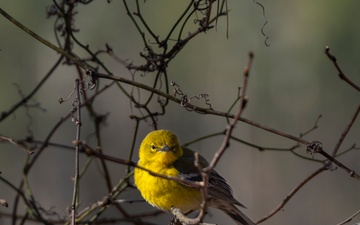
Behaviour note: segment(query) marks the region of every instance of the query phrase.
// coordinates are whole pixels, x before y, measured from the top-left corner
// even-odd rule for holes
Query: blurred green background
[[[318,129],[305,137],[307,141],[317,140],[322,142],[326,151],[332,151],[359,103],[359,93],[340,79],[334,66],[324,53],[325,46],[329,46],[346,75],[356,84],[360,84],[359,67],[360,51],[360,2],[355,0],[281,1],[262,1],[268,22],[263,31],[269,36],[267,48],[261,29],[265,21],[260,7],[253,1],[239,1],[229,0],[229,39],[226,38],[227,23],[225,17],[220,18],[216,28],[191,40],[168,67],[169,79],[180,85],[182,90],[190,96],[207,92],[214,110],[227,111],[237,96],[238,89],[241,85],[243,68],[248,63],[248,52],[252,51],[255,55],[247,92],[249,101],[243,117],[296,136],[311,128],[318,116],[322,114]],[[262,218],[272,210],[302,181],[322,165],[303,159],[287,151],[261,151],[236,142],[232,143],[216,168],[230,183],[238,200],[248,207],[244,212],[255,220]],[[360,208],[360,182],[352,178],[341,169],[324,172],[308,183],[286,204],[283,210],[262,224],[270,225],[281,224],[336,224],[346,219]],[[25,95],[30,92],[49,70],[59,55],[34,39],[4,18],[0,16],[0,111],[5,111],[21,99],[18,86]],[[75,27],[80,29],[77,38],[94,50],[103,49],[107,42],[118,56],[136,64],[144,63],[139,54],[143,49],[142,39],[126,13],[122,1],[114,0],[109,4],[104,1],[96,1],[86,6],[79,6]],[[20,108],[15,115],[8,118],[0,124],[0,134],[17,139],[26,138],[29,127],[37,140],[43,140],[55,124],[71,110],[71,102],[59,104],[57,100],[68,96],[73,88],[76,72],[72,67],[61,66],[34,97],[46,112],[34,108],[30,110],[31,124],[24,108]],[[48,146],[30,174],[29,181],[33,192],[41,206],[47,209],[52,207],[62,217],[66,217],[66,208],[71,204],[74,157],[72,152]],[[116,88],[112,88],[95,101],[98,112],[109,113],[107,124],[102,131],[104,150],[107,154],[127,159],[135,123],[130,118],[129,100]],[[183,143],[227,128],[224,118],[190,112],[171,102],[166,114],[158,120],[159,127],[174,131]],[[46,8],[51,1],[0,0],[0,7],[15,18],[41,36],[55,44],[53,19],[46,19]],[[164,37],[189,1],[141,1],[143,15],[155,32]],[[1,175],[15,184],[20,183],[26,152],[8,144],[1,144],[0,159]],[[297,144],[292,141],[238,122],[234,134],[241,139],[261,146],[287,148]],[[99,168],[95,163],[81,181],[81,207],[95,202],[107,194]],[[222,137],[216,137],[189,146],[210,159],[222,143]],[[70,120],[60,128],[50,141],[70,145],[75,138],[75,126]],[[355,143],[359,146],[360,128],[358,120],[354,125],[341,147],[341,151],[348,149]],[[358,149],[337,158],[354,171],[360,172]],[[130,79],[132,75],[120,64],[108,57],[102,57],[103,62],[117,75]],[[0,207],[0,213],[11,214],[14,191],[0,182],[0,197],[9,200],[10,208]],[[94,145],[93,128],[84,113],[81,138]],[[212,209],[205,221],[212,223],[229,224],[234,223],[222,213]],[[124,175],[126,167],[116,164],[110,164],[115,184]],[[145,203],[135,203],[124,206],[135,212],[154,210]],[[119,197],[126,199],[140,199],[139,191],[129,189]],[[136,146],[152,127],[142,122]],[[162,224],[167,224],[171,216],[167,214],[148,220]],[[306,156],[305,147],[301,147],[296,152]],[[137,75],[135,80],[140,81],[148,79]],[[6,224],[8,218],[0,218],[0,223]],[[105,217],[117,212],[110,209]],[[350,224],[360,221],[359,215]],[[87,156],[81,156],[82,166]],[[78,55],[85,55],[85,51],[79,50]],[[193,100],[194,105],[204,102]],[[315,155],[315,159],[324,159],[319,155]]]

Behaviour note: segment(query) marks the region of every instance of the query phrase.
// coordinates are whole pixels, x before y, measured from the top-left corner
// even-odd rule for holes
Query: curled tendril
[[[75,91],[75,86],[74,86],[71,92],[68,97],[64,98],[66,99],[62,98],[60,98],[59,97],[58,102],[61,104],[67,101],[71,98]]]
[[[187,105],[190,104],[190,99],[188,99],[187,95],[183,95],[181,98],[181,100],[180,105],[184,107],[185,107],[189,106]]]
[[[94,83],[88,83],[89,89],[92,90],[96,87],[96,84]]]
[[[171,86],[175,87],[173,93],[176,98],[177,95],[181,96],[180,103],[181,106],[186,108],[189,111],[196,111],[196,107],[190,108],[189,105],[190,104],[192,99],[198,99],[196,100],[204,99],[205,103],[209,108],[209,109],[213,109],[213,108],[210,102],[209,95],[205,93],[196,95],[189,98],[188,97],[186,94],[184,94],[180,87],[176,82],[172,81],[170,83]]]
[[[270,44],[268,43],[269,35],[266,34],[264,30],[265,30],[265,26],[268,24],[268,20],[266,16],[266,12],[265,8],[262,4],[255,0],[254,0],[254,4],[255,3],[260,6],[262,10],[262,14],[264,19],[264,23],[261,29],[261,32],[264,37],[265,37],[265,41],[264,42],[267,47],[270,47]]]
[[[171,86],[175,87],[174,91],[173,92],[173,93],[176,98],[176,95],[180,95],[180,96],[184,95],[184,94],[180,88],[180,87],[176,82],[172,81],[170,82]]]
[[[213,108],[210,102],[209,95],[207,94],[201,94],[201,96],[199,96],[205,100],[205,104],[210,108],[208,109],[213,109]]]
[[[205,104],[210,108],[208,109],[213,109],[211,104],[210,102],[209,95],[207,94],[199,94],[199,95],[191,97],[190,100],[195,98],[199,100],[202,99],[206,100],[205,101]]]
[[[79,121],[75,114],[77,111],[77,105],[79,104],[79,100],[78,98],[74,98],[76,99],[72,102],[71,117],[71,121],[75,123],[76,125]]]
[[[85,73],[86,75],[80,82],[80,83],[84,83],[86,79],[87,81],[88,79],[86,87],[81,90],[85,91],[88,90],[92,90],[96,87],[96,83],[97,79],[94,75],[93,77],[93,71],[89,70],[88,69]],[[74,95],[76,87],[75,88],[75,84],[71,92],[68,97],[65,98],[65,99],[61,97],[58,99],[58,102],[61,104],[67,101]]]
[[[97,77],[93,75],[93,71],[89,70],[88,69],[85,73],[87,76],[89,80],[88,85],[90,90],[93,90],[96,86],[97,81],[98,79]]]
[[[89,80],[88,81],[86,87],[82,89],[84,91],[89,90],[93,90],[96,86],[96,81],[93,81],[95,80],[91,77],[93,76],[88,76],[84,78],[81,82],[85,82],[85,79]]]
[[[209,3],[208,1],[198,0],[200,1],[195,1],[193,4],[195,10],[199,11],[203,11],[208,9],[209,7]]]
[[[166,105],[166,101],[163,99],[158,99],[158,103],[162,106],[160,107],[164,107]]]

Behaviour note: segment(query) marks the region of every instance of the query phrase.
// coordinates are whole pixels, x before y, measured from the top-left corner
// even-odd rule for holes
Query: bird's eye
[[[156,146],[153,144],[151,144],[151,149],[154,150],[156,149]]]

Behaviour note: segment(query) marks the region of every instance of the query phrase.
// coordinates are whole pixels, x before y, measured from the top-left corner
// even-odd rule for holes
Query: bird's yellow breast
[[[202,199],[200,191],[198,189],[186,186],[176,181],[158,177],[151,175],[147,172],[138,168],[135,168],[134,178],[135,180],[135,184],[141,193],[141,194],[146,201],[152,205],[160,209],[167,211],[172,207],[178,208],[184,213],[193,210],[199,209]],[[150,168],[158,168],[152,171],[163,175],[170,176],[178,176],[178,171],[174,168],[159,168],[159,166],[153,166]]]

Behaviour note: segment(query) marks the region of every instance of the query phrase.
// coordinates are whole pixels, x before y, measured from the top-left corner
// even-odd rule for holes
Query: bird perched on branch
[[[203,169],[209,165],[205,158],[200,155],[196,159],[193,151],[185,147],[180,146],[176,135],[167,130],[157,130],[151,132],[145,137],[140,146],[138,166],[141,168],[136,168],[134,174],[135,184],[146,201],[152,205],[164,211],[168,211],[173,207],[179,209],[184,213],[200,210],[203,201],[200,188],[190,185],[189,182],[183,182],[180,180],[191,181],[202,181],[202,176],[198,167],[194,165],[196,161]],[[235,205],[245,207],[233,197],[231,188],[225,179],[214,170],[209,173],[207,189],[208,199],[208,206],[222,210],[227,214],[239,225],[256,225],[246,215],[239,210]],[[176,180],[153,175],[147,171],[142,169],[144,168],[150,171],[154,174],[158,174],[163,176],[181,178]]]

